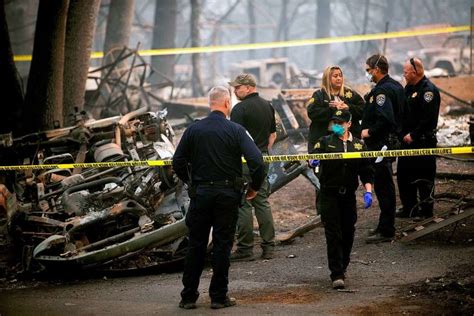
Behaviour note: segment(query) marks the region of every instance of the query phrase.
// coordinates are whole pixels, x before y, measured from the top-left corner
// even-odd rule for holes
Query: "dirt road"
[[[474,217],[408,244],[397,241],[390,243],[367,245],[364,240],[368,230],[376,224],[378,213],[376,204],[370,210],[360,210],[352,259],[348,272],[346,292],[338,292],[331,288],[327,266],[326,249],[323,228],[318,228],[297,239],[291,245],[278,245],[275,259],[231,264],[229,293],[238,299],[238,306],[222,310],[222,314],[271,314],[366,315],[407,314],[411,315],[440,314],[462,314],[471,315],[474,311]],[[208,267],[203,274],[197,311],[183,311],[177,307],[181,285],[181,272],[125,278],[98,278],[69,281],[19,281],[3,280],[3,287],[0,291],[0,315],[105,315],[109,314],[120,315],[217,314],[208,307],[210,302],[207,293],[211,272]],[[288,185],[271,198],[278,230],[282,231],[307,220],[313,215],[314,193],[306,179],[300,178]],[[437,178],[437,192],[463,192],[467,197],[474,198],[474,181],[456,181]],[[472,174],[474,163],[461,163],[443,160],[438,163],[439,171],[454,170]],[[453,206],[452,201],[437,201],[436,213]],[[407,220],[397,220],[397,228],[411,224]]]

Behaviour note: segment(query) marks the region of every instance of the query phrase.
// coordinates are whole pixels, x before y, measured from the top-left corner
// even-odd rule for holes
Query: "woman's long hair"
[[[324,70],[322,78],[321,89],[325,91],[329,98],[331,98],[331,90],[332,92],[330,80],[332,74],[334,70],[340,70],[342,75],[342,84],[340,89],[338,92],[339,97],[344,95],[344,76],[342,70],[339,66],[329,66]]]

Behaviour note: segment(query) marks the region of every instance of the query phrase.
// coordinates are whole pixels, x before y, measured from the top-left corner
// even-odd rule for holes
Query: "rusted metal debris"
[[[152,110],[157,110],[165,101],[162,88],[169,88],[171,97],[173,93],[174,84],[172,80],[154,68],[143,59],[138,53],[138,46],[135,50],[125,47],[123,49],[117,50],[112,50],[103,60],[108,63],[89,72],[89,81],[95,82],[95,90],[87,90],[85,101],[85,110],[89,111],[95,117],[108,117],[128,113],[142,107],[147,107]]]
[[[95,268],[126,271],[154,267],[176,262],[184,257],[187,242],[184,218],[190,200],[183,185],[175,176],[171,167],[141,167],[125,167],[37,170],[28,170],[7,174],[0,189],[0,205],[5,211],[9,232],[22,255],[23,270],[38,271],[45,268],[49,270],[63,270]],[[144,107],[125,115],[90,122],[85,115],[74,126],[27,135],[11,141],[8,147],[0,147],[0,151],[9,153],[9,164],[45,164],[87,162],[110,162],[117,161],[170,159],[174,153],[173,138],[175,134],[166,117],[167,111],[149,112]],[[300,175],[305,176],[317,189],[320,183],[305,162],[272,163],[269,174],[272,194]],[[278,135],[273,154],[291,154],[297,152],[287,135],[284,127],[278,119]],[[287,240],[296,237],[292,235]]]
[[[161,253],[166,262],[186,246],[185,236],[187,231],[183,220],[187,207],[188,200],[185,191],[169,166],[149,168],[141,167],[113,167],[102,169],[85,168],[81,170],[58,169],[46,170],[27,170],[6,175],[6,186],[2,186],[1,202],[8,220],[8,229],[16,245],[24,248],[24,269],[37,270],[43,268],[83,268],[110,265],[116,260],[152,249],[156,255],[159,248],[164,247]],[[11,147],[3,149],[15,154],[9,161],[18,164],[32,164],[88,162],[111,162],[115,161],[168,159],[175,153],[172,141],[174,133],[166,118],[166,111],[149,112],[143,107],[124,116],[118,116],[91,122],[82,122],[72,127],[27,135],[13,141]]]

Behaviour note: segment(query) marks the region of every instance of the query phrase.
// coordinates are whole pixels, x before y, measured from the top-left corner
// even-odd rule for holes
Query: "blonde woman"
[[[320,137],[328,135],[332,132],[338,133],[337,126],[330,126],[330,119],[336,110],[349,110],[352,116],[352,120],[351,133],[355,136],[360,138],[360,134],[361,130],[359,121],[362,116],[363,108],[365,103],[362,97],[355,91],[344,85],[344,78],[341,68],[337,66],[331,66],[326,68],[323,74],[321,88],[315,91],[307,104],[307,113],[311,121],[308,139],[308,153],[313,152],[314,146]],[[335,127],[336,131],[331,130]]]

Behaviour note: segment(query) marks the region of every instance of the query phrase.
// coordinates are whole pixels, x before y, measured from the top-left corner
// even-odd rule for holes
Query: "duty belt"
[[[234,183],[236,182],[229,180],[217,180],[215,181],[195,181],[193,182],[197,185],[219,186],[234,186]]]

